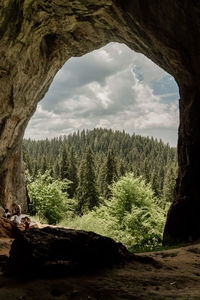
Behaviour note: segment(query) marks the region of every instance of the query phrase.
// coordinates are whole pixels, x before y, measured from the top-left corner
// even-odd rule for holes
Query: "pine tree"
[[[67,158],[67,154],[65,146],[64,145],[61,153],[60,166],[60,178],[63,179],[68,179],[69,175],[68,171],[69,167],[69,163]]]
[[[124,176],[126,172],[126,168],[123,160],[120,160],[118,164],[118,169],[117,174],[118,172],[118,177]]]
[[[151,185],[154,192],[154,195],[157,197],[161,196],[160,195],[160,191],[159,180],[156,170],[154,169],[153,173],[152,171],[151,181]]]
[[[150,183],[151,179],[151,177],[150,172],[151,172],[148,160],[146,158],[144,161],[144,167],[143,168],[144,172],[143,170],[144,176],[146,183]]]
[[[44,154],[42,157],[41,164],[40,168],[41,174],[44,174],[48,168],[47,166],[47,162],[46,157]]]
[[[117,170],[115,157],[113,149],[110,149],[108,152],[105,162],[102,167],[101,171],[100,172],[100,188],[101,192],[106,199],[108,199],[109,198],[111,194],[110,190],[110,186],[113,182],[113,181],[117,179]]]
[[[164,201],[167,202],[173,202],[174,198],[174,189],[176,181],[177,173],[177,169],[173,165],[169,167],[164,180],[163,195]]]
[[[94,166],[94,160],[93,153],[89,147],[88,147],[85,153],[84,154],[80,167],[79,174],[79,182],[77,190],[77,194],[76,194],[78,202],[77,208],[78,214],[82,214],[92,210],[95,206],[98,206],[98,195],[96,185]]]
[[[56,161],[53,168],[53,178],[58,179],[60,175],[60,167],[57,159]]]
[[[71,147],[69,155],[69,161],[68,174],[68,178],[71,182],[71,183],[68,190],[69,198],[73,198],[74,194],[75,194],[78,183],[77,168],[77,163],[73,147]]]

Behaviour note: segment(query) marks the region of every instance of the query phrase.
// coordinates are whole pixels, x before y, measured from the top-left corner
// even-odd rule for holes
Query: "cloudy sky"
[[[69,59],[57,74],[53,82],[44,98],[38,105],[37,109],[28,126],[25,133],[25,138],[40,139],[56,137],[62,135],[67,135],[75,131],[85,129],[92,129],[96,127],[111,128],[114,130],[124,130],[130,134],[134,133],[161,139],[172,146],[176,146],[177,142],[178,114],[178,105],[179,93],[175,80],[167,73],[161,69],[144,56],[133,51],[123,44],[111,43],[104,47],[81,57]]]

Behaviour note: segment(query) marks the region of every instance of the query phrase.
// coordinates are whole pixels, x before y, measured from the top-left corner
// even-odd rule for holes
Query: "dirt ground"
[[[82,276],[74,276],[57,279],[31,279],[24,277],[27,279],[14,278],[6,277],[1,271],[0,276],[0,300],[28,299],[41,300],[45,299],[49,300],[54,299],[62,300],[69,299],[77,300],[96,299],[100,300],[127,299],[200,299],[200,243],[185,246],[185,247],[150,253],[138,254],[145,257],[143,263],[139,262],[132,262],[122,266],[116,266],[111,269],[105,269],[93,274],[89,274]],[[9,255],[9,250],[12,242],[12,238],[0,238],[0,259]],[[148,257],[153,258],[155,262],[149,261]]]

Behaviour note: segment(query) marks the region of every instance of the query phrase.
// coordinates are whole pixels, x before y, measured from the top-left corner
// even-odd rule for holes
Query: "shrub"
[[[166,211],[161,208],[156,204],[157,200],[154,196],[153,190],[149,184],[146,184],[144,180],[140,177],[135,177],[133,173],[129,173],[118,181],[112,185],[111,189],[112,195],[110,206],[110,212],[112,216],[116,217],[118,221],[118,225],[119,229],[123,230],[129,234],[133,237],[133,241],[129,246],[132,250],[145,249],[143,250],[151,249],[161,244],[162,240],[162,235],[165,223]]]
[[[134,174],[130,173],[120,179],[112,185],[110,189],[112,194],[111,200],[104,200],[104,204],[101,205],[93,211],[80,217],[81,216],[62,222],[61,224],[72,228],[92,231],[112,238],[118,242],[122,242],[130,251],[142,251],[151,250],[156,247],[161,245],[162,238],[162,234],[164,227],[166,214],[166,210],[160,208],[157,204],[157,199],[153,196],[153,192],[150,185],[147,185],[141,177],[135,177]]]
[[[42,220],[46,219],[49,224],[55,224],[59,222],[63,218],[67,211],[69,204],[67,201],[68,196],[66,192],[62,192],[67,190],[69,183],[68,181],[53,180],[48,171],[43,174],[39,174],[33,182],[32,178],[28,175],[27,178],[28,182],[27,186],[30,199],[29,210],[31,215],[38,215]]]

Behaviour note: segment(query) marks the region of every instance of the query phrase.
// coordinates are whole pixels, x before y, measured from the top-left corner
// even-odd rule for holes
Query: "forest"
[[[161,244],[164,225],[167,211],[173,199],[173,192],[177,174],[177,150],[162,142],[155,139],[109,129],[95,128],[97,129],[79,131],[67,136],[37,141],[29,139],[23,141],[23,156],[26,168],[27,184],[29,199],[29,211],[31,215],[35,215],[42,221],[51,224],[56,224],[73,228],[89,230],[105,235],[125,244],[132,251],[153,249]]]

